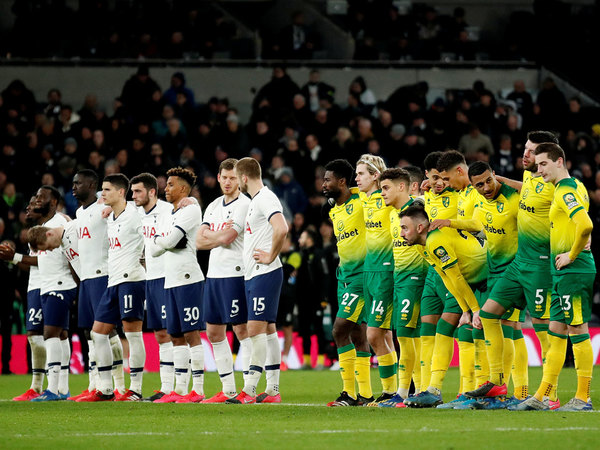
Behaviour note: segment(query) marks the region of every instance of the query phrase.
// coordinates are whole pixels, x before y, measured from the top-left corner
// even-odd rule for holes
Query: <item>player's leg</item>
[[[557,410],[564,411],[574,411],[591,410],[590,391],[594,360],[594,354],[589,335],[588,323],[591,318],[591,310],[593,294],[593,286],[595,274],[564,274],[559,277],[557,288],[567,323],[569,336],[572,344],[578,383],[574,398]]]
[[[243,378],[245,380],[248,374],[251,354],[252,350],[251,345],[251,341],[249,337],[247,327],[247,323],[245,322],[244,323],[234,324],[232,326],[234,332],[239,342],[239,347],[237,357],[241,358],[241,364],[242,368]],[[245,303],[242,299],[239,305],[243,305],[245,310]],[[247,316],[247,312],[243,313],[246,321]],[[285,344],[285,332],[284,334],[284,346]]]
[[[340,374],[342,381],[342,392],[337,400],[330,402],[328,406],[354,406],[357,402],[356,378],[364,374],[364,369],[359,370],[356,365],[357,359],[357,349],[352,339],[352,335],[358,322],[362,320],[364,313],[364,303],[362,277],[357,276],[352,279],[342,281],[338,280],[337,296],[338,300],[338,311],[332,327],[332,335],[337,349]]]
[[[413,370],[413,381],[415,388],[415,392],[419,392],[421,388],[421,369],[420,365],[421,355],[421,350],[420,329],[421,327],[419,318],[419,325],[414,329],[413,340],[414,349],[415,355],[415,364]]]
[[[29,389],[24,393],[14,398],[13,401],[29,401],[42,393],[45,373],[46,355],[46,349],[43,336],[43,311],[41,302],[40,291],[38,288],[27,292],[27,304],[26,325],[27,337],[31,350],[32,381]]]
[[[267,352],[265,362],[265,367],[266,387],[265,391],[257,396],[256,403],[280,403],[281,399],[279,389],[281,354],[281,348],[275,323],[269,323],[267,329]]]
[[[439,276],[431,266],[427,274],[421,301],[421,328],[420,335],[421,351],[420,355],[421,375],[421,390],[425,390],[429,385],[431,377],[431,363],[435,341],[436,327],[444,308],[444,301],[447,296],[448,292]],[[440,292],[444,292],[442,298]]]
[[[544,361],[549,347],[548,333],[549,327],[550,310],[552,298],[552,279],[549,268],[547,269],[541,267],[536,270],[528,270],[525,268],[521,275],[521,280],[525,297],[527,302],[527,308],[530,314],[533,327],[536,335],[540,343],[542,355],[542,361]]]
[[[367,336],[369,343],[377,357],[379,374],[382,386],[382,395],[371,405],[373,406],[392,397],[397,390],[397,358],[394,347],[389,346],[387,336],[391,327],[391,321],[393,313],[393,272],[364,272],[365,303],[367,307]]]
[[[358,387],[357,396],[357,406],[363,406],[368,404],[374,400],[371,381],[371,351],[367,336],[367,325],[364,321],[366,318],[366,313],[363,309],[364,316],[357,318],[358,322],[355,324],[350,336],[351,341],[356,349],[355,376]]]
[[[250,361],[248,377],[245,381],[243,390],[234,398],[227,400],[227,403],[236,403],[241,404],[254,403],[256,399],[256,388],[266,364],[268,348],[267,335],[269,330],[268,323],[275,323],[283,278],[283,269],[277,269],[266,274],[258,276],[246,281],[246,299],[248,311],[248,321],[247,325],[248,333],[252,342],[252,351]]]
[[[515,327],[513,331],[513,342],[515,350],[515,356],[512,371],[512,375],[514,387],[514,396],[519,400],[525,400],[529,395],[529,388],[528,365],[529,360],[527,346],[522,331],[522,324],[525,318],[525,310],[520,312],[519,322],[515,322]]]
[[[61,364],[58,389],[61,400],[65,400],[70,397],[69,380],[71,353],[71,348],[69,338],[69,334],[67,329],[63,329],[60,336],[62,352]]]
[[[111,372],[112,377],[114,381],[114,386],[115,394],[122,394],[126,392],[124,372],[124,350],[123,343],[127,343],[127,341],[123,329],[122,323],[119,323],[111,332],[109,336],[110,349],[111,349],[113,361]]]
[[[205,282],[203,297],[207,336],[212,346],[216,366],[222,385],[221,391],[211,398],[203,402],[223,402],[227,399],[233,397],[237,394],[235,381],[233,356],[229,342],[226,335],[227,324],[231,322],[230,315],[239,318],[240,298],[245,306],[245,294],[243,290],[243,277],[238,285],[240,288],[237,294],[231,294],[228,285],[234,284],[237,280],[228,278],[224,279],[209,278]]]
[[[146,358],[146,354],[142,331],[144,314],[145,282],[130,282],[128,283],[122,283],[117,286],[123,329],[129,345],[130,387],[126,392],[115,399],[117,401],[138,401],[142,399],[143,372]]]

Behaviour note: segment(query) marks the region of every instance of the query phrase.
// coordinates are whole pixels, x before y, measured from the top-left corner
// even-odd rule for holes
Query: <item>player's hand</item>
[[[225,230],[231,229],[233,227],[233,223],[234,223],[232,219],[230,219],[223,225],[222,229]]]
[[[271,257],[270,253],[263,250],[257,249],[255,249],[254,252],[253,257],[256,262],[263,264],[269,264],[274,260]]]
[[[437,219],[433,221],[432,221],[429,226],[429,231],[431,231],[445,227],[449,227],[451,223],[450,220],[444,219]]]
[[[477,329],[481,329],[483,328],[481,320],[479,311],[473,313],[473,317],[472,322],[473,327]]]
[[[424,179],[420,187],[421,191],[425,192],[430,190],[430,184],[428,179]]]
[[[591,234],[587,242],[585,248],[584,246],[584,250],[589,251],[591,250]]]
[[[14,260],[15,250],[13,249],[7,245],[0,245],[0,260],[10,261]]]
[[[463,312],[459,321],[458,327],[460,327],[464,325],[470,325],[471,323],[471,316],[469,312]]]
[[[555,261],[555,266],[557,270],[560,270],[573,262],[570,258],[568,252],[566,252],[556,256]]]
[[[179,201],[179,202],[177,206],[179,208],[183,208],[187,206],[193,205],[198,203],[196,199],[192,197],[186,197]]]
[[[101,215],[103,219],[108,218],[111,212],[112,212],[112,208],[110,207],[105,207],[102,211]]]

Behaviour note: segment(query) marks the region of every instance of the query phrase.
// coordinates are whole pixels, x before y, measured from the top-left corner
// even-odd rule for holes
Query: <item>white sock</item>
[[[267,348],[265,364],[265,372],[267,384],[265,392],[272,397],[279,394],[280,365],[281,363],[281,349],[277,332],[270,334],[268,334],[266,340]]]
[[[142,395],[142,390],[143,372],[146,358],[145,345],[144,347],[143,333],[141,332],[126,332],[125,334],[129,343],[130,355],[129,359],[130,375],[130,390]]]
[[[193,385],[192,389],[199,395],[203,395],[204,393],[203,384],[204,386],[204,349],[201,343],[200,344],[190,348],[190,355],[192,374]]]
[[[45,342],[42,335],[30,335],[28,339],[31,349],[32,380],[31,389],[35,390],[36,392],[41,393],[43,389],[43,382],[46,371],[46,349]]]
[[[222,392],[228,395],[235,395],[236,391],[235,379],[233,369],[233,357],[229,343],[227,339],[222,340],[224,341],[212,343],[213,351],[216,365],[222,384]]]
[[[112,364],[112,376],[114,379],[114,384],[115,388],[118,392],[123,393],[126,391],[125,386],[125,381],[123,367],[123,350],[122,343],[120,338],[117,333],[117,335],[110,337],[110,346],[113,360]]]
[[[160,373],[161,385],[160,391],[167,394],[174,390],[174,375],[173,352],[173,346],[172,342],[166,342],[168,343],[159,344]]]
[[[62,348],[60,338],[50,338],[45,340],[47,360],[46,363],[47,368],[48,390],[54,394],[58,394],[58,389],[62,356]]]
[[[111,372],[113,365],[113,353],[111,350],[111,346],[109,336],[92,331],[91,335],[94,342],[94,346],[96,357],[98,376],[98,382],[96,388],[104,394],[108,395],[113,393]]]
[[[188,392],[188,384],[189,380],[188,376],[190,357],[190,351],[187,345],[173,346],[173,357],[175,377],[175,392],[181,395],[186,395]]]
[[[93,340],[87,340],[88,348],[88,358],[89,370],[88,375],[89,379],[88,386],[88,390],[89,392],[93,391],[96,387],[97,370],[96,365],[96,360]]]
[[[404,399],[408,398],[409,394],[409,389],[405,388],[398,388],[397,393]]]
[[[68,339],[60,341],[62,349],[62,353],[61,366],[58,389],[60,394],[65,394],[69,393],[69,380],[70,364],[71,352],[70,343]]]
[[[247,378],[249,370],[250,360],[252,352],[252,340],[248,337],[240,341],[240,349],[239,351],[242,355],[242,362],[243,378],[245,382]]]
[[[267,336],[265,332],[251,337],[252,345],[252,351],[250,361],[248,377],[245,381],[244,392],[251,396],[256,396],[256,388],[259,381],[265,365],[267,349]]]

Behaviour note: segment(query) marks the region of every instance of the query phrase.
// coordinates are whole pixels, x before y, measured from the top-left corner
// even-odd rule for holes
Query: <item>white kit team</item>
[[[200,206],[190,194],[197,178],[188,169],[174,168],[167,172],[166,201],[159,199],[157,179],[149,173],[140,174],[130,180],[122,174],[108,175],[101,181],[92,170],[81,170],[73,178],[73,194],[80,204],[74,220],[56,211],[61,199],[60,193],[52,186],[42,186],[27,207],[29,255],[22,255],[4,247],[0,249],[0,257],[29,270],[27,332],[31,348],[32,386],[14,401],[149,401],[159,403],[272,403],[281,401],[279,390],[280,347],[275,324],[283,275],[279,255],[287,229],[279,200],[263,183],[259,164],[252,158],[223,160],[217,175],[223,195],[208,205],[203,218]],[[70,356],[68,329],[76,326],[83,330],[88,345],[89,381],[87,390],[70,397],[68,378]],[[146,354],[142,332],[144,322],[154,332],[159,348],[161,386],[150,397],[142,398],[143,374]],[[211,344],[223,389],[209,398],[204,394],[204,350],[200,334],[205,329]],[[236,388],[233,356],[226,332],[228,324],[232,327],[240,343],[244,381],[241,391]],[[124,335],[129,347],[130,386],[125,387],[122,340]],[[206,280],[197,259],[197,250],[211,250]],[[267,384],[265,392],[257,394],[256,387],[264,371]],[[77,302],[77,324],[69,324],[70,313]],[[47,378],[47,388],[43,389],[44,374]]]

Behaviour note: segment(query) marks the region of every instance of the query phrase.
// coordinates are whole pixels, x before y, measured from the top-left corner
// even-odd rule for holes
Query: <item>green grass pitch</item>
[[[30,376],[0,376],[0,448],[177,448],[285,448],[342,448],[350,450],[361,448],[434,448],[439,449],[462,448],[529,448],[594,449],[600,446],[600,415],[598,411],[578,413],[487,411],[424,410],[380,408],[327,408],[324,404],[338,396],[341,384],[339,373],[330,371],[287,371],[281,373],[282,405],[226,405],[119,403],[88,404],[67,402],[51,403],[17,403],[9,400],[29,388]],[[561,374],[559,392],[563,404],[573,396],[576,385],[575,369],[565,368]],[[458,370],[451,368],[446,379],[444,400],[452,400],[458,385]],[[144,395],[150,395],[159,384],[158,373],[144,374]],[[205,378],[206,392],[211,395],[221,389],[217,373],[207,373]],[[78,393],[87,386],[87,375],[70,376],[71,393]],[[530,368],[530,384],[533,391],[541,379],[541,368]],[[600,391],[596,379],[592,384],[593,403],[600,406]],[[377,370],[372,370],[372,380],[376,396],[380,388]],[[241,375],[237,375],[238,386],[241,386]]]

